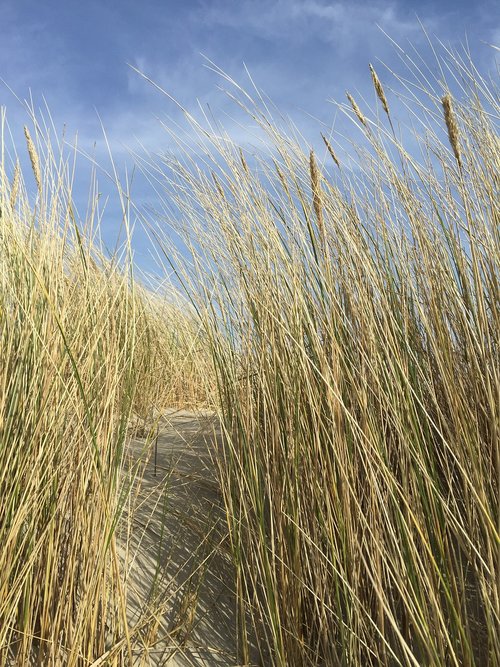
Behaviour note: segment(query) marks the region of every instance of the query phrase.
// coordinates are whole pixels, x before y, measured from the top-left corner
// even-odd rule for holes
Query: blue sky
[[[468,38],[475,61],[483,71],[493,66],[493,52],[481,42],[500,44],[500,13],[498,0],[422,2],[411,0],[375,0],[367,3],[354,0],[215,0],[67,1],[1,0],[2,38],[0,49],[0,77],[23,100],[31,93],[37,107],[46,101],[58,128],[66,124],[68,138],[78,131],[80,148],[90,152],[95,141],[98,160],[106,157],[97,111],[106,129],[117,164],[132,163],[127,150],[141,144],[152,152],[168,149],[169,141],[157,118],[179,119],[177,107],[127,66],[134,65],[157,82],[190,110],[199,102],[210,105],[216,116],[227,111],[228,102],[217,89],[218,77],[204,65],[208,57],[237,80],[245,83],[245,64],[258,86],[307,133],[313,125],[312,115],[331,125],[335,110],[328,100],[343,98],[346,88],[363,96],[371,84],[367,64],[382,61],[397,68],[395,50],[382,30],[403,46],[410,43],[425,50],[425,37],[416,18],[423,22],[429,34],[455,47]],[[0,84],[0,104],[6,107],[15,138],[26,119],[21,106],[5,85]],[[111,202],[103,233],[110,240],[118,227],[113,218],[116,208]],[[137,240],[139,262],[147,265],[144,242]],[[144,201],[153,196],[138,184],[137,200]],[[234,129],[243,142],[245,129]]]

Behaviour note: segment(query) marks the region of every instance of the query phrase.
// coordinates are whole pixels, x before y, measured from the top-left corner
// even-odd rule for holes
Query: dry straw
[[[34,175],[38,190],[41,192],[42,188],[42,180],[40,167],[38,155],[36,150],[35,145],[31,137],[28,127],[24,125],[24,133],[26,138],[28,151]]]
[[[449,141],[458,164],[461,168],[462,164],[460,149],[459,136],[459,130],[452,105],[452,97],[448,92],[441,100],[444,112],[444,116],[448,132]]]

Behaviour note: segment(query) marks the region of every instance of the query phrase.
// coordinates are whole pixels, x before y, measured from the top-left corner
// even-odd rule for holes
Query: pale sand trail
[[[154,476],[154,445],[145,453],[145,438],[132,439],[129,449],[132,461],[144,460],[145,464],[142,482],[136,490],[135,512],[126,511],[120,531],[121,553],[128,574],[127,589],[127,610],[131,627],[136,625],[144,611],[149,592],[156,586],[156,596],[164,605],[162,613],[133,639],[135,665],[168,665],[173,667],[238,665],[236,606],[233,590],[234,578],[230,558],[225,517],[212,458],[215,454],[216,423],[212,415],[171,410],[159,422],[157,472]],[[253,648],[251,658],[251,665],[259,665],[258,652]],[[124,548],[126,529],[130,535],[128,554]]]

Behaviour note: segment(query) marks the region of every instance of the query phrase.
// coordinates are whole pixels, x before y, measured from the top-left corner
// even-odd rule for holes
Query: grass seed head
[[[448,92],[441,100],[444,112],[444,116],[447,128],[449,140],[451,146],[457,162],[460,167],[462,166],[459,138],[459,129],[452,106],[452,100],[451,96]]]
[[[285,191],[288,197],[291,197],[290,192],[285,176],[282,171],[278,163],[274,160],[273,161],[274,165],[279,179],[284,191]]]
[[[310,170],[311,185],[313,196],[313,204],[319,230],[322,238],[324,238],[324,224],[322,208],[321,188],[320,181],[320,175],[313,150],[311,150],[309,162]]]
[[[367,127],[367,121],[356,102],[352,96],[349,92],[346,92],[346,96],[351,105],[352,108],[357,117],[362,124],[363,126]]]
[[[249,174],[249,170],[248,165],[245,159],[244,154],[242,149],[240,148],[239,150],[241,163],[244,170],[247,175]]]
[[[221,184],[216,174],[212,170],[212,177],[217,190],[220,196],[224,201],[225,199],[225,194]]]
[[[19,160],[16,160],[16,163],[14,171],[12,185],[10,195],[10,204],[12,210],[15,206],[16,202],[19,188],[20,176],[20,169]]]
[[[380,101],[387,116],[389,116],[389,109],[387,100],[381,83],[376,72],[371,64],[369,66],[375,90],[378,97]]]
[[[329,153],[337,167],[340,168],[340,163],[330,143],[323,133],[321,133],[321,136]]]
[[[39,192],[43,191],[42,190],[42,180],[39,160],[35,145],[31,137],[28,127],[24,125],[24,132],[26,139],[28,152],[30,159],[35,179]]]

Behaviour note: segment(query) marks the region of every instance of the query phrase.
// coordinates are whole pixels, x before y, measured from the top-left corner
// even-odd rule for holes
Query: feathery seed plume
[[[367,127],[367,123],[365,118],[356,102],[352,96],[349,92],[346,92],[346,96],[351,105],[351,107],[361,123],[366,127]]]
[[[332,147],[330,143],[323,133],[321,133],[321,136],[330,155],[337,166],[340,170],[340,163],[335,153],[334,152]]]
[[[248,175],[249,173],[249,169],[242,150],[241,147],[239,150],[241,163],[246,174]]]
[[[10,195],[10,205],[12,210],[15,206],[15,202],[16,203],[19,186],[20,178],[20,166],[19,161],[17,158],[14,171],[12,185]]]
[[[444,112],[444,116],[447,128],[449,141],[458,164],[461,168],[462,164],[460,151],[459,134],[459,128],[453,111],[451,94],[447,93],[441,100]]]
[[[212,177],[218,192],[222,199],[225,199],[225,195],[224,191],[216,174],[212,170]]]
[[[387,116],[389,116],[389,109],[387,100],[381,83],[376,72],[371,64],[369,64],[370,71],[371,73],[372,79],[376,93],[380,101]]]
[[[313,204],[319,230],[323,245],[325,241],[325,233],[323,216],[321,195],[320,176],[319,170],[318,170],[313,149],[311,150],[309,163],[310,169],[310,174],[313,197]]]
[[[289,198],[290,196],[290,192],[285,177],[278,164],[275,160],[273,160],[276,171],[282,186]]]
[[[36,150],[35,145],[31,137],[28,127],[24,125],[24,132],[26,139],[28,152],[30,159],[35,179],[39,192],[43,191],[42,190],[42,183],[40,167],[38,155]]]

